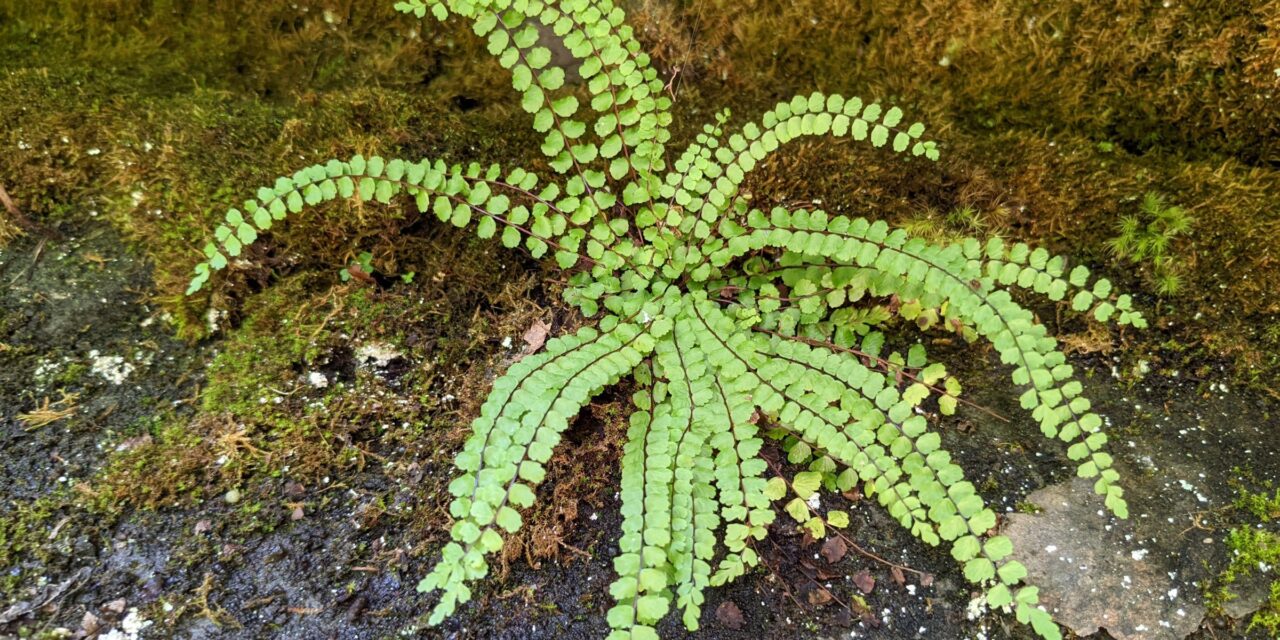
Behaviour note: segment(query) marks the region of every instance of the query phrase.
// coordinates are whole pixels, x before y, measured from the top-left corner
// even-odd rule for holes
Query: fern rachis
[[[994,345],[1045,436],[1061,439],[1113,514],[1125,518],[1127,509],[1100,425],[1056,342],[1008,290],[1022,288],[1093,314],[1098,321],[1144,326],[1130,299],[1045,251],[998,240],[931,243],[883,223],[807,210],[754,209],[738,190],[748,174],[783,144],[807,136],[849,137],[932,161],[939,153],[919,124],[901,127],[902,110],[821,93],[796,97],[732,132],[721,115],[667,167],[671,100],[618,9],[608,0],[490,2],[409,0],[396,5],[405,12],[467,18],[512,77],[555,171],[567,176],[563,184],[547,183],[525,169],[358,157],[316,165],[282,178],[227,214],[194,274],[190,294],[288,214],[343,197],[386,203],[406,195],[422,212],[540,257],[549,254],[570,275],[565,301],[596,322],[574,334],[552,339],[541,353],[523,358],[496,380],[456,461],[460,475],[450,484],[453,539],[419,589],[442,593],[430,621],[437,624],[472,596],[468,584],[488,574],[487,556],[503,548],[503,533],[517,531],[563,430],[593,396],[628,375],[639,383],[621,462],[622,533],[608,620],[616,638],[656,638],[653,625],[676,606],[690,629],[697,628],[705,588],[733,580],[759,561],[749,542],[762,538],[775,516],[756,412],[786,432],[791,460],[809,465],[808,477],[844,489],[859,485],[905,527],[928,544],[949,543],[967,578],[983,587],[992,608],[1008,608],[1045,638],[1059,635],[1003,536],[985,536],[997,519],[914,408],[933,395],[944,413],[954,409],[960,386],[916,344],[906,354],[884,353],[884,326],[896,317]],[[580,63],[588,109],[537,40],[540,27],[553,32]]]

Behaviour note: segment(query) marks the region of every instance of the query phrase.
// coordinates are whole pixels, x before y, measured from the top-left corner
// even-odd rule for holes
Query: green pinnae
[[[706,588],[730,582],[760,561],[751,543],[764,537],[788,485],[769,479],[760,453],[765,437],[784,433],[789,461],[809,466],[791,485],[798,494],[859,486],[912,534],[930,545],[948,544],[968,580],[984,589],[989,606],[1009,611],[1045,639],[1061,636],[1003,535],[987,536],[997,518],[916,409],[932,397],[941,413],[953,413],[962,386],[917,343],[904,354],[885,352],[885,325],[898,319],[993,345],[1045,437],[1063,440],[1080,476],[1091,478],[1112,514],[1127,518],[1127,508],[1101,424],[1057,341],[1009,292],[1017,288],[1069,305],[1097,320],[1142,328],[1146,321],[1110,283],[1041,249],[998,239],[932,243],[884,223],[811,209],[757,208],[740,190],[748,174],[786,143],[807,137],[850,138],[928,162],[940,154],[919,123],[905,124],[900,108],[817,92],[778,104],[758,119],[733,128],[724,111],[669,163],[672,96],[611,0],[518,1],[406,0],[395,6],[406,13],[468,19],[510,76],[559,181],[547,181],[524,169],[361,156],[318,164],[280,178],[228,213],[195,270],[188,294],[198,291],[274,224],[323,202],[353,198],[387,204],[406,198],[421,212],[539,258],[550,257],[569,277],[564,300],[594,322],[514,364],[496,380],[456,461],[458,475],[451,485],[452,539],[418,589],[441,594],[429,621],[437,625],[472,597],[469,584],[487,575],[490,557],[519,527],[564,430],[589,400],[626,376],[638,383],[621,463],[622,532],[608,618],[613,638],[657,638],[654,625],[675,607],[690,630],[697,628]],[[551,31],[578,62],[583,87],[567,85],[539,33]]]

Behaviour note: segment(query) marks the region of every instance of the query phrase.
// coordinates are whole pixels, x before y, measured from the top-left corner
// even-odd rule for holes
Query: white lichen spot
[[[105,634],[99,636],[99,640],[137,640],[141,632],[152,625],[152,621],[146,620],[141,618],[136,607],[132,607],[121,621],[119,627],[112,630]]]
[[[323,372],[313,371],[308,373],[307,378],[308,384],[318,389],[328,388],[329,382],[328,378]]]
[[[211,306],[206,313],[206,323],[210,333],[215,333],[219,331],[222,320],[226,317],[227,313],[225,310],[221,310]]]
[[[816,511],[820,508],[820,495],[816,492],[805,501],[809,508]]]
[[[389,344],[381,342],[369,342],[360,346],[356,352],[356,357],[362,364],[369,365],[379,368],[385,367],[393,360],[402,356],[402,354]]]
[[[133,364],[124,361],[123,356],[103,356],[96,350],[90,350],[89,355],[91,362],[91,371],[115,385],[122,384],[134,370]]]

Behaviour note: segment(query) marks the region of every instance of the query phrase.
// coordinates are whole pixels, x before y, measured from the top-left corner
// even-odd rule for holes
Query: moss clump
[[[26,582],[33,578],[22,569],[23,562],[36,561],[42,563],[48,561],[53,551],[50,544],[50,533],[57,525],[56,516],[61,513],[70,501],[69,492],[64,489],[28,502],[16,502],[13,509],[0,515],[0,566],[12,569],[0,574],[0,597],[7,600]]]
[[[1211,610],[1221,611],[1225,603],[1237,597],[1233,591],[1234,585],[1259,573],[1272,571],[1280,566],[1280,531],[1274,531],[1269,524],[1280,519],[1280,489],[1273,490],[1270,482],[1262,482],[1260,490],[1250,491],[1242,485],[1237,486],[1239,495],[1233,506],[1236,513],[1251,516],[1252,521],[1235,526],[1227,533],[1226,544],[1231,554],[1230,563],[1206,590],[1206,598]],[[1263,628],[1273,637],[1280,634],[1280,579],[1272,580],[1262,606],[1251,616],[1247,631]],[[1241,472],[1247,479],[1253,476],[1247,472]]]
[[[517,106],[490,103],[494,74],[459,72],[484,45],[450,26],[419,33],[420,22],[395,16],[388,2],[356,2],[341,10],[316,2],[266,2],[249,9],[234,4],[121,1],[88,4],[68,2],[32,3],[0,0],[0,91],[10,98],[0,103],[0,179],[32,218],[51,225],[98,216],[115,223],[156,266],[157,298],[177,323],[179,333],[192,338],[206,335],[203,313],[209,301],[181,298],[189,269],[200,258],[197,247],[223,209],[243,199],[253,186],[304,161],[363,151],[444,157],[465,149],[466,157],[510,161],[512,150],[536,150],[537,144],[510,144],[532,136],[528,129],[512,122]],[[273,274],[317,266],[335,270],[364,249],[385,262],[428,248],[413,239],[422,222],[387,207],[335,207],[297,222],[271,239],[272,252],[259,252],[240,262],[230,290],[259,285]],[[235,301],[222,294],[213,304],[224,309]]]
[[[1211,594],[1210,602],[1220,605],[1236,596],[1229,590],[1237,581],[1252,576],[1263,567],[1280,567],[1280,535],[1273,532],[1249,527],[1239,527],[1228,533],[1227,546],[1233,555],[1230,565],[1218,577],[1219,589]],[[1280,632],[1280,579],[1271,583],[1268,598],[1261,608],[1252,615],[1248,629],[1264,628],[1273,636]]]
[[[258,295],[250,296],[234,318],[216,313],[207,319],[226,335],[206,372],[197,419],[162,418],[146,426],[142,443],[114,456],[93,488],[103,503],[156,508],[216,497],[233,488],[279,478],[314,486],[327,476],[362,470],[383,451],[419,440],[440,415],[450,415],[483,386],[487,363],[502,336],[520,335],[540,308],[529,298],[538,296],[532,277],[509,278],[504,275],[522,267],[514,255],[493,263],[481,243],[463,240],[454,230],[442,228],[421,242],[433,241],[439,250],[399,260],[402,267],[422,275],[409,284],[393,278],[385,289],[357,282],[339,286],[336,271],[287,276]],[[452,450],[441,443],[455,436],[447,420],[445,429],[434,429],[430,457]],[[394,272],[395,268],[379,263],[378,272]]]

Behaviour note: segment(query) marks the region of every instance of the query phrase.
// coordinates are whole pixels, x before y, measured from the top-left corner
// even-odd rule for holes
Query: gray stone
[[[1031,494],[1027,499],[1044,510],[1040,514],[1011,514],[1004,533],[1014,541],[1015,557],[1027,567],[1029,582],[1040,587],[1041,601],[1058,622],[1084,637],[1105,629],[1117,640],[1180,640],[1197,629],[1205,614],[1197,588],[1187,576],[1175,535],[1146,540],[1134,535],[1132,524],[1099,514],[1103,500],[1093,493],[1090,481],[1077,479],[1065,484],[1052,485]]]

